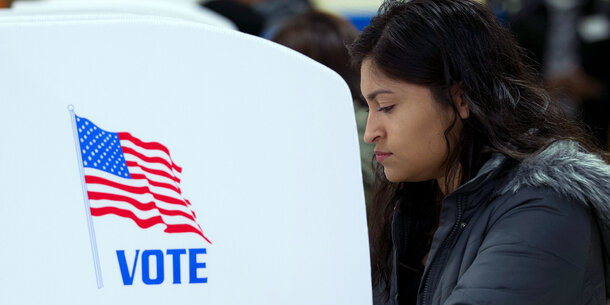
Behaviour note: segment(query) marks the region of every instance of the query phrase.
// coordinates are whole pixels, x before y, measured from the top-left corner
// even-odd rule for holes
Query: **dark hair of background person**
[[[353,99],[361,103],[365,104],[361,96],[360,89],[360,76],[358,70],[351,64],[347,46],[351,44],[358,36],[359,32],[351,23],[337,16],[330,14],[314,10],[310,10],[296,17],[282,27],[278,31],[272,39],[275,42],[297,51],[311,58],[337,72],[345,81],[348,85]]]
[[[453,108],[455,115],[452,123],[445,132],[448,154],[445,160],[446,170],[446,186],[450,187],[456,179],[460,185],[473,178],[492,153],[498,152],[507,156],[516,163],[536,154],[555,141],[568,139],[579,142],[583,148],[605,157],[604,153],[593,145],[583,128],[565,117],[558,106],[549,97],[537,79],[535,71],[524,63],[524,52],[517,44],[513,36],[484,5],[468,0],[413,0],[409,1],[386,1],[349,50],[354,64],[358,68],[369,57],[380,72],[393,79],[428,87],[438,103]],[[382,288],[387,298],[392,267],[391,218],[396,204],[410,216],[411,221],[407,230],[407,256],[398,259],[419,263],[429,250],[432,237],[436,228],[440,211],[440,202],[449,189],[440,189],[436,181],[391,183],[385,177],[382,166],[377,165],[375,195],[368,214],[369,234],[371,249],[373,286]],[[457,147],[451,147],[447,136],[460,118],[451,95],[456,90],[461,93],[469,108],[469,118],[462,121],[463,127]]]
[[[217,0],[207,1],[207,0],[199,3],[200,6],[205,7],[225,17],[234,23],[237,27],[239,31],[249,34],[259,36],[264,28],[265,22],[265,18],[253,8],[248,5],[232,0]]]

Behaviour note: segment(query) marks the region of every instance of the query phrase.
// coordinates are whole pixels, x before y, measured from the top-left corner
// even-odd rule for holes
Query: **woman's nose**
[[[369,114],[364,135],[364,141],[367,143],[374,143],[383,137],[384,133],[383,129],[379,123],[377,121],[374,116],[374,115]]]

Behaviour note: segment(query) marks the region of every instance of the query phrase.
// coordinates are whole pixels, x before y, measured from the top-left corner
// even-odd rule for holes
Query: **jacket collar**
[[[511,177],[501,190],[499,194],[514,193],[525,187],[549,187],[561,195],[589,205],[598,225],[605,251],[604,258],[607,297],[610,298],[610,165],[605,162],[598,156],[590,153],[573,141],[557,141],[538,154],[523,161],[512,171]]]
[[[497,177],[497,175],[511,163],[509,158],[500,153],[494,153],[489,160],[485,162],[475,177],[459,187],[447,196],[445,200],[451,200],[455,197],[481,191],[485,191],[491,193],[497,192],[497,190],[491,189],[482,189],[487,186],[488,186],[490,181]]]
[[[585,203],[589,203],[596,213],[600,224],[610,228],[610,166],[598,156],[588,152],[577,143],[573,141],[557,141],[550,145],[546,149],[516,165],[510,176],[500,188],[494,191],[495,195],[503,195],[510,192],[515,193],[525,187],[549,187],[564,196]],[[475,192],[494,178],[511,163],[509,158],[499,153],[494,153],[490,159],[484,164],[475,177],[461,186],[447,197],[459,194]]]
[[[555,142],[539,153],[517,164],[503,184],[493,191],[492,195],[503,195],[509,193],[516,193],[524,187],[549,187],[561,195],[590,205],[603,232],[605,230],[608,236],[603,236],[606,240],[610,241],[610,166],[598,156],[587,151],[576,142],[566,140]],[[448,196],[455,196],[459,194],[465,194],[479,191],[483,186],[487,186],[489,181],[496,178],[498,174],[512,163],[509,158],[499,153],[495,153],[483,166],[475,177],[461,186]],[[610,250],[610,242],[607,249]]]
[[[572,141],[559,141],[552,144],[540,153],[521,162],[516,168],[512,177],[499,193],[504,194],[510,192],[515,193],[524,187],[549,187],[566,197],[575,199],[581,202],[588,203],[597,213],[600,224],[610,228],[610,166],[598,156],[588,152],[577,143]]]

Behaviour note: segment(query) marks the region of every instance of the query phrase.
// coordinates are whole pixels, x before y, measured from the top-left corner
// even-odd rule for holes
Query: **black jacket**
[[[417,304],[430,305],[447,304],[512,304],[516,305],[539,304],[606,305],[606,284],[610,283],[610,272],[606,271],[610,264],[610,166],[595,156],[584,151],[576,143],[566,141],[555,143],[538,155],[517,164],[497,153],[485,164],[476,177],[456,190],[443,200],[439,227],[435,233],[428,259],[417,293]],[[397,287],[397,269],[395,261],[392,279],[390,304],[398,304],[397,290],[405,290]]]

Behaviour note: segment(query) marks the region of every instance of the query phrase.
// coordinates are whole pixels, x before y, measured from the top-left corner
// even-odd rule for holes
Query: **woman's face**
[[[442,178],[445,173],[444,162],[448,153],[444,133],[454,119],[455,114],[452,108],[435,101],[429,88],[389,78],[382,73],[373,63],[371,59],[364,59],[361,69],[361,89],[369,107],[369,114],[364,139],[367,143],[375,143],[375,153],[377,161],[383,165],[385,175],[390,182],[415,182]],[[457,137],[450,135],[451,146],[454,147]],[[454,130],[460,128],[457,123]]]

